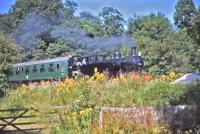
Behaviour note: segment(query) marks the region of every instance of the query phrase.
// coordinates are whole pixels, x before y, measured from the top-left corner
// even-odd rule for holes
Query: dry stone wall
[[[185,129],[194,127],[199,120],[200,116],[200,111],[198,107],[193,105],[182,105],[180,106],[165,106],[153,108],[154,107],[136,108],[137,107],[129,108],[109,107],[102,107],[101,110],[99,119],[99,123],[100,127],[105,127],[103,126],[107,123],[104,117],[106,114],[109,114],[110,118],[117,118],[121,120],[126,120],[135,124],[141,125],[146,128],[150,128],[154,126],[155,125],[165,125],[171,128],[172,129]]]

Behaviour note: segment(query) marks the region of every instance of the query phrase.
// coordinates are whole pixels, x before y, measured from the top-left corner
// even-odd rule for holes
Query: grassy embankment
[[[75,81],[76,80],[67,79],[64,81],[56,84],[48,83],[41,83],[36,87],[31,89],[27,86],[23,85],[16,90],[10,91],[6,97],[2,99],[0,103],[1,109],[10,108],[28,108],[33,106],[37,106],[41,107],[44,106],[59,106],[68,105],[70,109],[66,110],[56,110],[59,116],[52,118],[48,118],[49,125],[46,131],[53,133],[87,133],[91,132],[95,133],[104,132],[109,133],[119,132],[126,133],[134,131],[136,133],[157,133],[161,131],[161,129],[153,128],[150,130],[144,130],[132,125],[127,126],[120,123],[120,125],[115,125],[118,123],[112,122],[114,123],[101,131],[98,127],[98,117],[99,109],[95,106],[116,106],[120,107],[143,106],[152,106],[172,104],[200,104],[200,83],[196,83],[191,85],[174,84],[174,85],[167,82],[155,80],[149,82],[140,80],[134,81],[129,78],[114,79],[107,81],[102,74],[98,74],[91,78],[86,80],[82,79]]]

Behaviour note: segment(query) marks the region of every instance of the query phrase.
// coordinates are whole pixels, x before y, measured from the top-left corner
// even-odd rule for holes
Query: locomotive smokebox
[[[131,56],[136,56],[137,55],[136,50],[136,46],[132,46],[131,49]]]
[[[121,53],[117,51],[113,53],[113,57],[114,59],[118,59],[121,58]]]

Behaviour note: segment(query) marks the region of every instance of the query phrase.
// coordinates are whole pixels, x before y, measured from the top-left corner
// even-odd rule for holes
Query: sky
[[[169,19],[173,24],[173,15],[175,11],[175,6],[178,0],[73,0],[76,1],[78,4],[78,8],[76,14],[78,14],[83,11],[88,11],[94,14],[94,15],[98,15],[102,8],[107,6],[111,6],[119,10],[123,15],[125,19],[127,19],[131,17],[135,14],[139,16],[144,15],[146,15],[153,12],[154,13],[160,12],[164,14],[165,16],[169,18]],[[8,12],[12,4],[13,5],[14,4],[16,0],[0,0],[0,13],[4,13]],[[193,0],[197,8],[198,7],[200,6],[200,0]]]

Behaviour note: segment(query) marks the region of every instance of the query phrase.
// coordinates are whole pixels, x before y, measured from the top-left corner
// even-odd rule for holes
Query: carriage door
[[[56,72],[57,76],[56,76],[59,81],[61,78],[60,73],[61,75],[60,71],[61,73],[60,64],[61,63],[57,63],[56,66]]]
[[[61,67],[60,72],[60,77],[63,78],[65,77],[65,72],[66,74],[65,69],[66,71],[65,67],[65,63],[63,62],[59,65],[61,65],[60,69]]]

